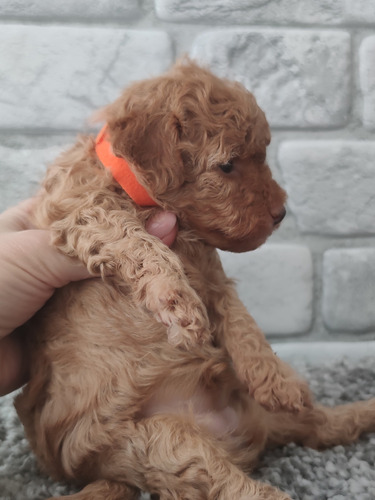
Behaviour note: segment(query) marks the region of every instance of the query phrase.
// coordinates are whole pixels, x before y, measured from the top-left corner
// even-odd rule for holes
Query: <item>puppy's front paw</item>
[[[311,393],[306,382],[294,376],[285,377],[278,375],[270,380],[266,380],[259,386],[251,389],[252,395],[257,402],[266,409],[273,412],[278,411],[299,412],[306,408],[312,408],[312,402]]]
[[[167,331],[169,343],[177,347],[181,347],[187,350],[195,346],[204,344],[210,341],[211,339],[208,329],[197,329],[191,326],[183,327],[179,325],[173,324],[169,326]]]
[[[173,345],[183,347],[187,349],[199,345],[209,342],[211,340],[211,336],[208,317],[206,309],[202,302],[196,297],[192,297],[189,289],[184,290],[180,289],[162,293],[159,297],[158,311],[155,315],[156,319],[167,327],[168,336],[169,342]]]

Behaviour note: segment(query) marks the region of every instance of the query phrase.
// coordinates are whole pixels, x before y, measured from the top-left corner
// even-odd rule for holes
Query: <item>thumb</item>
[[[158,211],[153,216],[146,224],[146,230],[152,235],[157,237],[164,243],[168,246],[172,245],[176,237],[178,229],[177,218],[175,214],[171,212],[165,211]]]
[[[12,233],[5,233],[1,234],[0,255],[0,337],[9,333],[29,319],[39,310],[52,295],[55,289],[63,286],[72,281],[76,281],[90,277],[89,273],[83,265],[66,257],[58,252],[55,248],[50,245],[50,232],[42,230],[28,230]]]
[[[72,281],[78,281],[87,278],[92,277],[86,267],[78,260],[67,257],[57,250],[50,242],[51,235],[49,231],[43,230],[32,230],[13,234],[14,238],[18,238],[22,245],[24,262],[29,266],[29,270],[33,273],[35,277],[53,288],[59,288],[67,284]]]

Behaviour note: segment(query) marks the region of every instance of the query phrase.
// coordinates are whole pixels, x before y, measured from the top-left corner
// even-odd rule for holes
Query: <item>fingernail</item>
[[[152,233],[156,230],[158,232],[157,236],[161,237],[165,234],[158,234],[161,232],[167,234],[171,231],[176,224],[176,215],[171,212],[164,212],[162,211],[155,214],[147,223],[146,228],[148,232]]]

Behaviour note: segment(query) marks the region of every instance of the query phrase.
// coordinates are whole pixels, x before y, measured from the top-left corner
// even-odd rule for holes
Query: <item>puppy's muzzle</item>
[[[274,225],[275,226],[281,223],[281,222],[284,218],[286,214],[286,210],[283,206],[283,208],[277,215],[273,215]]]

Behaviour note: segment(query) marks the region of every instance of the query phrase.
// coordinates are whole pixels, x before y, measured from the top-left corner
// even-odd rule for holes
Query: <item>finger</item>
[[[0,340],[0,396],[7,394],[22,386],[28,380],[29,370],[28,358],[25,353],[24,343],[18,332],[14,332],[14,333]]]
[[[9,333],[32,317],[45,303],[52,295],[55,289],[63,286],[72,281],[77,281],[89,277],[89,272],[82,264],[63,255],[50,245],[50,234],[43,230],[32,230],[13,233],[2,234],[0,252],[0,337]]]
[[[0,232],[7,232],[20,231],[34,228],[31,222],[31,214],[36,202],[36,198],[30,198],[13,207],[10,208],[0,214]]]
[[[176,237],[178,229],[177,218],[175,214],[171,212],[167,212],[159,211],[146,223],[146,230],[154,236],[158,237],[162,241],[168,246],[172,245]]]
[[[0,256],[3,255],[3,260],[10,260],[25,272],[42,282],[54,288],[59,288],[67,284],[72,281],[76,281],[90,277],[90,274],[85,266],[77,260],[68,257],[64,255],[55,247],[50,242],[51,234],[46,230],[30,230],[26,231],[14,233],[2,237],[4,242],[3,246],[8,248],[0,249]],[[8,249],[8,256],[5,255]]]
[[[84,264],[77,260],[68,257],[64,255],[55,247],[50,243],[51,234],[46,230],[33,230],[23,233],[19,233],[27,236],[30,245],[26,247],[28,255],[30,268],[36,277],[54,288],[59,288],[73,281],[77,281],[88,278],[93,276],[89,272]]]

